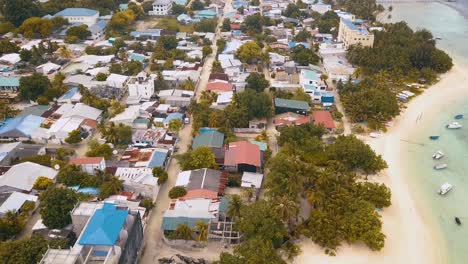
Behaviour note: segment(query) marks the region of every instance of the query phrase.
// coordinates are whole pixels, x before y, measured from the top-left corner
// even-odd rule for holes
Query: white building
[[[128,76],[117,74],[112,73],[107,77],[106,82],[108,86],[118,88],[124,88],[129,78]]]
[[[140,72],[136,77],[132,77],[129,81],[128,83],[128,87],[129,97],[141,97],[142,100],[149,100],[154,93],[154,77],[152,76],[147,76],[145,72]]]
[[[162,16],[167,15],[171,12],[172,6],[172,0],[157,0],[153,2],[153,10],[151,11],[149,11],[149,15]]]
[[[159,187],[157,182],[157,178],[152,175],[152,169],[148,168],[134,168],[118,167],[115,173],[116,177],[123,181],[124,191],[133,192],[148,198],[154,199],[158,196]]]
[[[70,159],[70,164],[80,166],[82,171],[89,174],[94,174],[98,171],[105,171],[106,167],[105,159],[102,157],[78,157],[80,158],[75,158],[71,160]]]
[[[95,10],[84,8],[67,8],[55,14],[56,17],[62,17],[68,20],[68,22],[72,24],[75,23],[80,23],[88,25],[88,27],[90,27],[96,23],[99,17],[99,12]]]
[[[24,163],[17,164],[13,166],[5,173],[0,177],[0,193],[17,191],[26,193],[31,191],[36,180],[38,177],[43,176],[55,181],[58,172],[51,168],[38,164],[31,162],[22,162]]]
[[[323,14],[327,12],[332,10],[331,5],[327,4],[322,4],[318,3],[320,4],[310,4],[308,5],[309,9],[315,12],[317,12],[321,14]]]

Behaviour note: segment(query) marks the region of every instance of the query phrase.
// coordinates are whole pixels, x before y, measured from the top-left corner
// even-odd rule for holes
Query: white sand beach
[[[373,252],[363,245],[344,245],[339,250],[337,256],[331,257],[324,254],[322,249],[309,240],[301,243],[302,254],[295,260],[295,263],[345,263],[350,264],[373,263],[445,263],[445,243],[435,229],[423,219],[421,211],[413,199],[408,182],[409,175],[404,175],[401,170],[401,153],[404,149],[405,144],[401,139],[407,139],[407,135],[414,127],[418,118],[422,115],[422,119],[428,118],[443,105],[449,103],[457,98],[468,96],[468,85],[464,87],[459,83],[468,83],[467,69],[456,65],[451,71],[441,77],[441,81],[428,89],[421,95],[410,102],[407,109],[395,120],[393,125],[388,132],[376,139],[364,138],[364,140],[374,148],[377,153],[381,154],[390,166],[378,176],[372,177],[374,181],[384,183],[392,190],[392,206],[382,211],[383,231],[387,237],[384,249],[379,252]]]

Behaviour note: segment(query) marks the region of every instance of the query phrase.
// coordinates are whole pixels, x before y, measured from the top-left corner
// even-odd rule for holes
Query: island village
[[[84,264],[94,263],[293,263],[303,241],[313,241],[328,255],[339,254],[340,244],[360,242],[376,252],[384,247],[385,238],[379,213],[391,204],[390,188],[373,180],[388,164],[358,137],[364,134],[376,137],[389,126],[407,102],[451,67],[451,62],[433,46],[426,47],[431,57],[418,63],[410,55],[411,65],[388,61],[400,59],[390,51],[399,36],[412,44],[401,45],[401,53],[424,41],[436,41],[430,33],[413,32],[406,24],[386,24],[379,22],[376,15],[391,16],[391,8],[384,8],[373,0],[296,0],[131,0],[0,0],[0,225],[0,263]],[[380,49],[388,57],[377,63]]]

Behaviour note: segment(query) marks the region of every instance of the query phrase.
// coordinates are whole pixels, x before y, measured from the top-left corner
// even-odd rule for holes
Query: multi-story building
[[[346,48],[352,45],[360,44],[367,47],[372,47],[374,42],[374,35],[367,30],[362,23],[362,21],[357,19],[353,20],[349,20],[347,19],[341,18],[339,27],[338,40],[343,42]]]
[[[150,100],[151,96],[153,95],[155,90],[154,83],[154,77],[152,76],[147,76],[145,72],[140,72],[137,76],[130,79],[128,83],[127,82],[129,95],[131,97],[141,97],[142,100],[146,101]]]
[[[121,204],[117,205],[112,203],[80,203],[71,213],[75,233],[80,234],[74,246],[69,249],[48,249],[40,263],[43,264],[83,264],[90,263],[97,264],[126,263],[124,264],[136,263],[136,261],[143,238],[143,229],[140,214],[137,210],[132,210],[129,208],[123,208]]]
[[[167,15],[171,12],[172,6],[172,0],[157,0],[153,2],[153,10],[148,12],[150,15],[161,16]]]
[[[83,8],[67,8],[55,14],[56,17],[63,17],[63,18],[68,20],[68,22],[72,24],[75,23],[80,23],[88,25],[88,27],[90,27],[95,24],[96,24],[99,17],[99,12],[95,10],[91,9]]]

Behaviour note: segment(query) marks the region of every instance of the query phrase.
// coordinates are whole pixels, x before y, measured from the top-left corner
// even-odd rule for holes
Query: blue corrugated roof
[[[84,8],[67,8],[55,14],[55,16],[93,16],[99,13],[98,11],[92,9]]]
[[[0,77],[0,86],[11,87],[19,87],[20,83],[19,82],[19,78],[17,77]]]
[[[142,62],[146,59],[144,55],[140,54],[132,53],[134,54],[132,54],[129,56],[129,60],[133,61],[137,61]]]
[[[95,34],[105,29],[108,23],[106,20],[99,20],[99,21],[90,27],[89,30],[92,34]]]
[[[8,119],[6,120],[4,125],[0,127],[0,136],[13,137],[29,137],[44,121],[46,119],[39,116],[31,115],[23,116]]]
[[[268,144],[265,142],[264,142],[253,140],[250,139],[249,142],[258,146],[261,151],[266,151],[268,147]]]
[[[73,87],[60,97],[59,100],[66,100],[71,98],[78,92],[78,88],[77,87]]]
[[[125,222],[128,212],[127,210],[118,210],[115,204],[105,203],[103,208],[96,210],[94,214],[88,224],[79,242],[80,245],[101,245],[110,246],[114,245],[117,240],[121,230]]]
[[[183,117],[183,114],[179,113],[171,113],[165,118],[164,123],[168,123],[172,120],[175,119],[181,119],[182,121]]]
[[[156,150],[153,154],[151,160],[148,165],[149,168],[159,167],[163,167],[167,157],[167,153]]]

